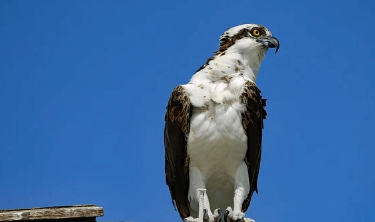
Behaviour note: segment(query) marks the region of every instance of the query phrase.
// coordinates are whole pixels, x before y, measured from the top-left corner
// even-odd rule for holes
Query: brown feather
[[[189,182],[189,158],[187,154],[187,139],[190,128],[190,118],[192,113],[190,100],[185,90],[182,86],[177,86],[173,91],[168,103],[166,116],[165,117],[164,141],[165,149],[165,166],[166,182],[169,187],[172,199],[172,202],[175,208],[177,207],[179,213],[182,219],[190,216],[188,196]]]
[[[257,183],[260,166],[261,158],[262,128],[263,130],[263,119],[265,119],[267,114],[264,108],[266,105],[266,100],[261,98],[261,93],[255,83],[249,82],[245,82],[244,91],[241,96],[242,103],[246,105],[246,111],[242,115],[242,121],[245,132],[247,136],[247,150],[245,158],[245,162],[247,166],[248,170],[250,189],[249,193],[247,197],[244,201],[242,207],[242,211],[245,212],[248,208],[250,204],[253,193],[255,190],[258,194]]]
[[[245,28],[241,30],[235,35],[230,37],[226,35],[222,35],[224,36],[220,39],[220,45],[219,43],[220,48],[215,53],[214,51],[214,56],[210,57],[206,62],[206,63],[199,68],[196,72],[197,72],[201,70],[206,67],[209,63],[211,61],[217,57],[218,56],[220,56],[225,55],[225,51],[230,47],[236,43],[236,41],[247,36],[249,31],[249,30]]]

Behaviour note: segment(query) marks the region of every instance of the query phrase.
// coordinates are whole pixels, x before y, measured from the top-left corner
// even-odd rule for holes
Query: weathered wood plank
[[[73,218],[85,218],[103,216],[103,208],[93,205],[75,205],[71,206],[67,206],[51,207],[42,208],[20,209],[4,210],[0,210],[0,221],[7,221],[30,220],[51,220]]]
[[[53,219],[37,220],[32,220],[32,222],[96,222],[96,217],[87,217],[85,218],[69,218],[57,219]],[[25,220],[21,221],[19,222],[24,222]]]

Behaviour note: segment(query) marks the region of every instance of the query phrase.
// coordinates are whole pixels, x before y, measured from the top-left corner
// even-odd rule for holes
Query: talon
[[[226,222],[224,220],[224,216],[223,212],[219,207],[218,212],[218,222]]]
[[[225,222],[229,222],[228,219],[229,212],[227,209],[224,214],[224,220]]]
[[[203,219],[204,221],[208,221],[209,219],[208,213],[207,209],[203,209]]]
[[[221,208],[217,209],[218,215],[219,218],[223,216],[222,215],[223,213],[221,209],[219,209]]]
[[[232,214],[232,208],[231,207],[227,207],[226,211],[225,209],[224,217],[224,221],[227,222],[231,222],[230,217],[228,219],[228,216]]]
[[[229,216],[232,221],[237,222],[243,222],[245,217],[245,214],[242,212],[232,212]]]
[[[214,222],[220,222],[220,215],[219,210],[221,209],[217,208],[219,209],[215,209],[214,212],[213,216],[214,220]]]
[[[227,213],[228,215],[232,213],[233,211],[231,207],[227,207],[226,212],[229,212]]]

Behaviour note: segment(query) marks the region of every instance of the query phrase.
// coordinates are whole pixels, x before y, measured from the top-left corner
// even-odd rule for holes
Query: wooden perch
[[[0,210],[0,221],[18,221],[33,220],[33,222],[50,222],[54,221],[59,222],[92,222],[96,221],[96,217],[103,216],[103,208],[93,205],[75,205],[71,206],[66,206],[50,207],[40,208],[20,209],[4,210]]]

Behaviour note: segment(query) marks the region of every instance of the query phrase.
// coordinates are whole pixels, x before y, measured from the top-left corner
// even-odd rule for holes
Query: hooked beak
[[[275,54],[276,54],[279,48],[279,42],[277,38],[272,36],[266,36],[265,38],[259,39],[256,41],[262,44],[268,48],[276,48]]]

